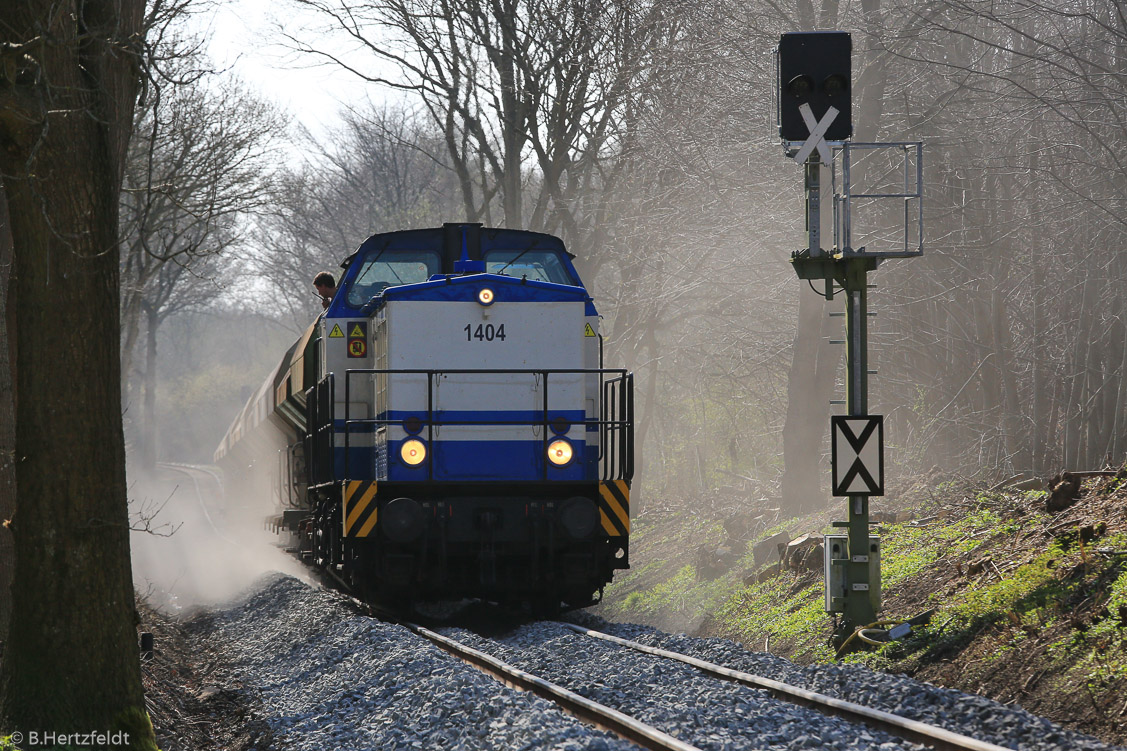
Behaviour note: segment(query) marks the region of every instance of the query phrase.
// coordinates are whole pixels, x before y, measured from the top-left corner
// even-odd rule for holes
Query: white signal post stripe
[[[799,163],[805,162],[812,152],[816,149],[823,165],[830,166],[831,156],[825,140],[824,135],[839,113],[836,108],[830,106],[820,122],[815,119],[809,104],[804,103],[798,108],[807,127],[810,131],[810,135],[794,158]]]

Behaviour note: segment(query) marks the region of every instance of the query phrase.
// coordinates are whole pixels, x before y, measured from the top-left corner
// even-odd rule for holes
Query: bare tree
[[[1127,34],[1121,7],[1103,0],[1060,6],[1029,0],[1000,2],[938,1],[895,6],[905,25],[883,33],[885,48],[904,62],[905,76],[895,92],[900,120],[929,141],[937,249],[897,294],[908,314],[900,317],[898,363],[905,373],[934,372],[928,399],[906,399],[917,408],[901,411],[918,447],[949,462],[984,465],[1000,472],[1052,470],[1121,460],[1125,451],[1127,349],[1122,281],[1127,270],[1119,254],[1108,251],[1123,244],[1127,186],[1123,160]],[[895,387],[911,392],[916,385],[900,380]],[[914,66],[928,75],[911,77]]]
[[[276,143],[285,123],[274,108],[231,80],[200,72],[191,52],[171,62],[161,85],[152,87],[138,108],[121,201],[122,233],[122,363],[127,380],[133,372],[133,354],[142,331],[145,335],[141,432],[142,462],[149,467],[155,461],[156,437],[154,427],[157,329],[168,316],[205,301],[220,285],[205,279],[220,270],[214,259],[241,241],[241,232],[255,213],[272,204],[277,193],[273,165],[278,156]]]
[[[13,244],[6,197],[0,180],[0,342],[4,343],[0,348],[0,520],[10,520],[15,508],[15,445],[14,382],[15,340],[11,334],[15,329],[15,308],[9,288],[13,258]],[[11,612],[10,588],[14,557],[11,535],[7,525],[0,526],[0,642],[6,635]]]
[[[0,169],[10,212],[13,244],[16,359],[16,455],[17,508],[11,525],[17,555],[12,589],[13,615],[0,666],[0,714],[5,730],[53,729],[65,733],[99,728],[128,730],[133,748],[155,748],[143,701],[133,608],[120,392],[117,204],[139,81],[144,10],[140,0],[76,0],[62,4],[30,0],[7,6],[0,33],[3,75],[0,79]]]
[[[306,133],[301,147],[307,161],[289,170],[282,178],[277,203],[258,226],[255,245],[260,250],[249,254],[249,261],[269,289],[270,309],[290,321],[295,330],[304,328],[321,307],[311,288],[312,277],[321,270],[331,271],[369,235],[381,231],[432,226],[450,218],[459,205],[458,188],[443,158],[441,136],[421,123],[411,112],[402,108],[347,110],[341,128],[322,143]]]
[[[584,256],[599,210],[592,191],[610,186],[617,174],[604,166],[604,157],[622,149],[628,140],[631,106],[644,88],[649,61],[677,25],[677,3],[614,3],[523,0],[483,3],[478,0],[382,0],[358,4],[324,0],[293,0],[324,18],[328,30],[368,54],[368,60],[355,64],[329,47],[290,37],[295,50],[341,67],[368,81],[412,93],[442,136],[443,160],[457,176],[466,220],[560,232],[571,246]],[[400,72],[395,77],[379,73],[389,64]]]

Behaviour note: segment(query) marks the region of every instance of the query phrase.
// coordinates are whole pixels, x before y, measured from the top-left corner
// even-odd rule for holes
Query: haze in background
[[[158,380],[156,466],[146,471],[140,464],[140,433],[134,419],[138,404],[127,404],[126,425],[130,511],[134,526],[160,509],[148,523],[154,534],[136,531],[131,534],[134,581],[138,592],[155,605],[173,610],[230,599],[266,572],[279,571],[303,576],[299,562],[276,546],[278,539],[262,527],[266,517],[275,513],[268,492],[273,455],[245,469],[249,475],[262,475],[266,484],[251,491],[235,491],[229,477],[221,488],[217,470],[209,466],[215,449],[249,397],[260,386],[296,335],[260,314],[238,309],[239,302],[227,302],[223,309],[177,316],[161,329]]]
[[[627,366],[636,373],[639,465],[634,489],[639,513],[650,496],[680,508],[695,508],[731,485],[742,497],[783,497],[788,511],[827,505],[827,419],[842,395],[839,298],[827,304],[789,269],[788,254],[803,246],[802,169],[782,155],[774,126],[774,48],[780,32],[812,27],[854,29],[855,140],[923,140],[927,213],[924,258],[886,263],[871,276],[870,410],[886,416],[889,479],[938,468],[992,477],[1118,464],[1127,449],[1127,267],[1120,249],[1127,229],[1127,172],[1114,156],[1123,142],[1124,76],[1089,73],[1127,67],[1127,27],[1107,0],[1091,4],[1097,16],[1083,17],[1027,0],[976,6],[944,1],[924,20],[913,2],[883,4],[875,14],[829,0],[817,3],[653,3],[649,22],[586,26],[539,12],[547,6],[522,0],[521,11],[551,23],[503,28],[532,38],[511,45],[519,71],[600,71],[588,86],[556,92],[549,73],[519,89],[541,97],[531,104],[500,97],[487,57],[452,56],[473,107],[445,99],[424,81],[404,107],[366,105],[387,95],[343,70],[315,72],[352,91],[353,119],[322,140],[306,139],[301,169],[286,175],[271,212],[246,233],[247,275],[261,279],[265,317],[290,301],[295,312],[311,302],[307,281],[373,232],[469,219],[563,234],[605,318],[607,366]],[[415,14],[400,21],[439,27],[453,21],[457,33],[421,35],[442,54],[447,39],[474,40],[473,4],[453,2],[449,14]],[[247,56],[275,48],[260,6],[247,2],[227,6],[244,9],[245,33],[223,30]],[[321,34],[303,20],[286,29],[325,52],[351,51],[349,39]],[[858,234],[895,241],[899,224],[858,208]],[[365,28],[374,44],[365,65],[376,64],[390,24]],[[316,98],[298,95],[297,72],[279,77],[301,107]],[[245,374],[232,365],[220,384],[230,392]],[[786,444],[786,474],[811,480],[787,492],[782,458]],[[180,436],[174,429],[163,436],[166,458]],[[521,118],[530,105],[538,114],[538,128]],[[1008,44],[1020,26],[1021,50]],[[201,436],[187,450],[209,446]]]
[[[135,587],[152,605],[175,612],[193,606],[219,603],[235,597],[266,573],[278,571],[304,578],[308,576],[299,562],[275,545],[278,538],[264,529],[262,524],[270,507],[262,502],[245,502],[241,499],[226,499],[215,477],[204,470],[160,465],[151,472],[130,471],[130,499],[151,510],[164,506],[151,522],[152,532],[136,531],[131,533],[132,557]]]
[[[196,16],[188,27],[205,36],[207,52],[217,69],[235,74],[254,90],[293,115],[295,123],[319,138],[328,137],[341,123],[341,110],[371,101],[372,88],[352,75],[309,56],[298,56],[286,48],[285,35],[319,38],[320,34],[315,31],[322,22],[317,15],[296,6],[263,0],[231,0],[216,4],[214,12]],[[337,41],[332,45],[333,52],[348,60],[354,56]],[[383,88],[378,99],[397,98],[393,92]],[[383,73],[394,76],[394,71],[387,67]]]

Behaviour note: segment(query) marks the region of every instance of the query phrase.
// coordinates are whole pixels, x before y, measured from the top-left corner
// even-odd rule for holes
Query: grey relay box
[[[859,582],[849,583],[847,575],[847,564],[851,563],[848,548],[848,534],[825,534],[824,542],[825,612],[830,613],[843,613],[845,609],[846,587],[850,586],[853,591],[859,592],[867,589],[874,611],[879,613],[881,600],[880,581],[880,537],[870,535],[868,550],[866,555],[869,572],[868,578],[871,585]]]

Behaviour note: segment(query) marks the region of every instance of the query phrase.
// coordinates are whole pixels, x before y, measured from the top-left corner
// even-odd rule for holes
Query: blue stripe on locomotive
[[[563,419],[571,424],[571,429],[561,436],[549,428],[549,441],[562,437],[570,442],[575,453],[573,461],[562,468],[548,463],[542,436],[531,440],[450,440],[435,436],[435,441],[429,441],[426,427],[416,436],[425,440],[432,457],[418,467],[407,466],[398,459],[400,447],[406,439],[387,441],[386,450],[373,455],[377,448],[349,445],[346,458],[343,420],[337,420],[336,467],[338,477],[387,481],[422,481],[430,479],[440,481],[537,481],[545,479],[545,463],[548,481],[595,481],[598,469],[598,447],[586,444],[585,433],[597,431],[597,426],[582,424],[585,417],[581,410],[549,410],[549,421]],[[535,410],[491,411],[436,410],[435,417],[439,433],[444,421],[484,424],[513,423],[523,425],[542,424],[543,412]],[[398,423],[411,415],[425,420],[425,413],[395,411],[379,417]],[[352,436],[370,435],[376,430],[372,424],[352,425]]]

